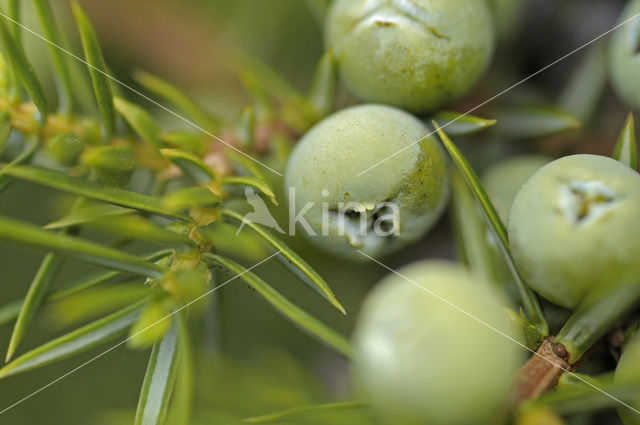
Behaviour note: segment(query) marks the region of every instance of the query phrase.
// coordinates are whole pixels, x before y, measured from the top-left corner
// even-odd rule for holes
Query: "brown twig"
[[[525,400],[536,398],[545,392],[555,387],[561,375],[567,371],[572,371],[571,365],[566,361],[567,355],[566,349],[561,344],[554,344],[555,337],[551,336],[544,341],[536,352],[519,371],[514,396],[514,406]]]

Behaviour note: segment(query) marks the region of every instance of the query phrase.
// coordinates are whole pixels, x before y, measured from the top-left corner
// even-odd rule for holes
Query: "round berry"
[[[369,102],[379,102],[418,112],[433,110],[466,94],[474,85],[488,66],[494,48],[494,37],[491,13],[486,0],[335,0],[329,12],[325,31],[326,47],[334,49],[343,82],[357,97]]]
[[[507,397],[522,355],[519,346],[508,338],[514,337],[503,310],[506,301],[495,289],[454,263],[434,261],[422,261],[404,268],[380,282],[366,298],[358,317],[354,333],[353,377],[356,387],[370,403],[384,424],[472,425],[489,423]]]
[[[640,212],[640,175],[622,163],[607,157],[583,154],[565,157],[554,161],[537,171],[525,184],[517,195],[511,208],[509,223],[509,239],[516,264],[526,281],[545,298],[563,307],[574,308],[592,288],[620,273],[640,272],[640,227],[637,223]]]
[[[340,111],[321,121],[302,137],[289,159],[285,173],[285,188],[290,204],[290,229],[295,216],[299,230],[315,244],[344,258],[366,259],[357,249],[375,258],[395,251],[420,238],[432,227],[441,214],[448,198],[449,186],[446,158],[438,142],[428,136],[429,129],[414,116],[395,108],[379,105],[361,105]]]
[[[511,206],[515,197],[522,186],[535,172],[551,161],[549,158],[539,155],[521,155],[503,160],[491,166],[483,175],[483,183],[486,191],[503,222],[507,222]]]

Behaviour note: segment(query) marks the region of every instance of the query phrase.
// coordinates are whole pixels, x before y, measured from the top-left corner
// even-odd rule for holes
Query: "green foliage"
[[[235,212],[230,210],[221,210],[222,218],[228,219],[236,224],[244,224],[257,234],[271,247],[281,253],[282,263],[305,282],[321,294],[335,307],[344,314],[347,314],[344,308],[337,299],[334,293],[326,282],[309,264],[293,251],[283,242],[263,229],[258,225],[252,222],[248,221],[243,217]]]
[[[168,414],[168,423],[179,425],[187,425],[191,420],[194,397],[194,382],[195,378],[194,361],[191,345],[192,345],[187,325],[186,315],[181,312],[176,317],[178,329],[178,360],[176,381],[171,405]]]
[[[52,250],[71,257],[94,264],[145,276],[162,277],[163,268],[127,253],[68,235],[55,234],[32,225],[8,218],[0,217],[0,235],[4,239],[31,245],[37,248]]]
[[[256,117],[254,105],[250,105],[245,107],[239,119],[236,131],[238,142],[243,148],[250,148],[254,147],[255,141],[255,127]]]
[[[321,405],[307,406],[289,409],[284,411],[262,416],[254,417],[245,419],[245,422],[250,423],[279,423],[285,420],[294,420],[297,418],[303,418],[303,420],[310,417],[315,418],[320,413],[328,413],[342,412],[346,410],[362,410],[367,405],[362,402],[345,402],[341,403],[333,403]]]
[[[596,43],[583,58],[560,95],[559,104],[562,109],[572,114],[578,121],[586,123],[591,119],[597,108],[607,83],[607,53],[604,43]]]
[[[73,13],[81,38],[85,56],[86,63],[90,74],[97,102],[102,118],[106,137],[111,138],[115,133],[115,113],[113,95],[109,77],[107,73],[106,67],[100,46],[95,32],[88,18],[79,3],[74,0],[71,4]]]
[[[175,105],[189,117],[193,119],[196,124],[208,131],[214,131],[220,127],[220,123],[204,110],[188,95],[182,92],[179,88],[168,82],[158,77],[146,72],[139,70],[133,75],[137,82],[151,92]]]
[[[10,218],[0,218],[0,239],[30,245],[47,253],[24,298],[0,307],[0,324],[15,323],[6,359],[13,358],[37,317],[44,315],[55,329],[94,320],[22,354],[0,369],[0,378],[22,373],[76,355],[128,333],[127,346],[140,350],[153,346],[139,400],[136,423],[145,424],[176,423],[187,424],[191,415],[195,381],[189,323],[199,323],[204,319],[202,309],[190,304],[204,295],[214,285],[209,268],[222,266],[237,274],[280,313],[336,351],[347,356],[350,344],[340,335],[288,300],[254,273],[230,259],[217,255],[217,251],[261,261],[270,251],[259,246],[262,240],[276,252],[286,266],[344,313],[344,309],[325,280],[285,244],[223,204],[245,196],[241,188],[250,187],[277,206],[276,194],[257,157],[257,127],[264,124],[269,101],[264,97],[259,114],[251,107],[240,117],[231,143],[246,150],[215,150],[209,137],[198,132],[163,128],[147,109],[126,98],[116,98],[95,30],[78,2],[70,3],[84,52],[84,64],[92,82],[100,119],[96,121],[75,94],[68,51],[48,0],[33,0],[44,37],[52,43],[48,47],[59,89],[60,109],[51,113],[42,86],[21,46],[19,26],[0,23],[4,51],[10,66],[0,68],[3,89],[0,100],[0,154],[11,148],[0,167],[0,191],[17,178],[74,196],[73,208],[42,228]],[[329,55],[321,64],[309,102],[264,65],[247,58],[257,72],[245,71],[245,81],[251,80],[255,93],[262,92],[272,96],[286,93],[296,104],[284,114],[301,129],[331,110],[336,82],[334,65]],[[171,83],[144,72],[137,72],[135,78],[151,94],[176,106],[192,120],[198,130],[220,131],[224,124]],[[73,258],[108,269],[104,273],[79,279],[62,291],[50,292],[57,268],[68,258]],[[169,249],[143,258],[127,252],[128,241],[169,245]],[[114,247],[78,236],[82,228],[119,239]],[[116,113],[123,117],[136,134],[119,131]],[[152,186],[140,189],[135,177],[144,173],[151,178]],[[10,16],[19,20],[19,2],[10,2]],[[254,231],[236,235],[237,225],[243,223]],[[43,150],[47,152],[36,166],[28,164]],[[30,97],[23,100],[18,80]],[[271,77],[264,83],[258,75]],[[313,116],[311,104],[319,108]]]
[[[580,303],[556,337],[556,342],[563,344],[569,354],[569,361],[573,364],[580,360],[586,351],[618,321],[640,303],[640,287],[637,276],[629,276],[624,278],[603,282],[589,293]]]
[[[477,133],[493,126],[498,122],[495,120],[489,120],[469,115],[463,115],[455,112],[447,111],[439,111],[432,117],[439,127],[443,127],[451,137],[469,135]]]
[[[536,295],[521,277],[515,266],[509,245],[506,229],[495,209],[482,186],[477,175],[468,162],[442,129],[434,121],[434,125],[446,149],[447,149],[480,205],[489,227],[496,236],[505,260],[508,265],[510,270],[524,309],[527,314],[529,319],[543,337],[547,336],[549,332],[549,328]]]
[[[142,311],[140,315],[129,331],[129,336],[126,341],[131,348],[142,349],[150,347],[160,340],[173,327],[173,320],[171,308],[167,300],[162,297],[158,297],[150,302]]]
[[[123,334],[140,313],[142,303],[138,302],[121,310],[75,330],[40,346],[20,356],[0,369],[0,378],[11,376],[38,368],[83,352],[98,345],[106,343]]]
[[[0,326],[13,326],[0,379],[34,370],[101,346],[89,363],[117,347],[151,351],[135,414],[135,424],[249,423],[377,424],[366,401],[331,402],[300,378],[296,389],[265,360],[254,370],[243,361],[223,359],[225,323],[225,295],[218,288],[232,282],[245,285],[271,309],[332,351],[350,361],[353,345],[334,325],[343,329],[343,315],[332,321],[325,315],[336,314],[324,303],[304,308],[288,287],[254,269],[272,258],[279,261],[299,282],[311,288],[342,314],[347,312],[329,284],[310,263],[316,264],[289,246],[299,247],[298,241],[282,240],[242,215],[242,204],[249,189],[269,202],[276,218],[283,211],[279,175],[295,142],[316,122],[354,100],[339,90],[340,64],[332,47],[321,56],[305,90],[256,57],[239,50],[219,62],[237,75],[250,100],[234,119],[218,117],[174,83],[139,69],[132,74],[141,92],[120,90],[111,74],[93,25],[77,0],[70,5],[84,56],[76,58],[49,0],[32,0],[38,23],[47,44],[51,74],[58,87],[58,106],[45,96],[46,81],[32,66],[31,52],[24,47],[20,0],[6,1],[7,20],[0,21],[0,194],[18,179],[58,193],[73,207],[59,212],[42,228],[21,218],[0,217],[0,240],[34,247],[45,255],[38,268],[23,285],[24,296],[0,306]],[[512,296],[514,309],[504,313],[524,335],[523,341],[530,350],[538,349],[545,337],[558,331],[555,341],[566,349],[568,362],[577,367],[590,360],[587,354],[594,346],[606,344],[605,334],[625,324],[640,300],[640,291],[633,277],[595,287],[564,323],[556,323],[553,306],[543,311],[536,294],[522,278],[513,260],[506,229],[475,173],[485,159],[516,150],[545,149],[545,141],[557,141],[547,154],[572,150],[599,110],[607,80],[605,44],[596,44],[580,62],[560,92],[555,105],[530,92],[477,112],[486,118],[446,110],[432,111],[424,120],[431,122],[457,168],[452,177],[453,223],[460,259],[469,269]],[[552,415],[583,413],[611,407],[640,393],[638,383],[615,383],[603,377],[564,375],[557,389],[514,407],[515,417],[539,409]],[[634,121],[630,113],[611,156],[637,171],[638,167]],[[72,258],[105,269],[97,274],[80,275],[57,290],[57,273]],[[28,346],[41,318],[55,334],[32,348]],[[307,0],[313,14],[321,24],[329,8],[329,0]],[[95,105],[86,106],[72,60],[79,60],[87,90]],[[150,103],[184,122],[178,126],[160,117]],[[212,337],[217,351],[213,358],[204,348]],[[140,255],[140,245],[157,250],[149,256]],[[223,335],[211,335],[211,321]],[[292,359],[284,356],[288,371],[294,368]],[[201,298],[216,298],[208,307]],[[511,143],[522,138],[531,143]],[[203,410],[201,398],[210,402]],[[350,299],[348,307],[361,301]]]
[[[566,414],[587,413],[613,407],[620,407],[620,400],[627,400],[631,397],[635,396],[640,390],[640,383],[636,382],[615,383],[603,382],[596,380],[597,388],[586,384],[582,380],[579,385],[564,389],[560,388],[544,395],[537,399],[523,405],[520,409],[524,410],[538,406],[547,406],[560,414]]]
[[[574,130],[580,127],[580,122],[570,114],[556,106],[548,105],[509,105],[498,112],[497,118],[500,123],[502,132],[509,137],[514,139],[537,138],[548,136],[570,130]]]
[[[160,138],[161,129],[160,129],[152,117],[141,107],[135,104],[119,98],[115,98],[115,107],[118,111],[143,140],[158,149],[162,148],[164,145]]]
[[[209,188],[203,187],[188,187],[177,190],[166,195],[163,199],[164,204],[170,211],[176,211],[186,209],[193,207],[198,207],[213,206],[221,202],[221,198],[213,193]]]
[[[184,174],[191,178],[197,184],[206,184],[216,180],[216,176],[211,168],[205,164],[202,160],[192,153],[175,149],[171,149],[165,148],[160,151],[163,156],[168,159],[182,170]]]
[[[486,227],[482,216],[477,207],[476,202],[463,177],[459,172],[452,172],[452,195],[454,204],[453,209],[459,255],[459,260],[467,265],[470,269],[490,282],[495,281],[495,275],[486,236]]]
[[[176,377],[178,367],[179,347],[178,327],[174,323],[170,329],[160,341],[154,344],[148,365],[139,400],[134,424],[139,425],[163,423],[168,407],[171,394]]]
[[[620,134],[615,148],[613,157],[618,160],[624,163],[634,170],[638,171],[638,157],[633,114],[630,113]]]
[[[10,360],[17,348],[31,320],[35,314],[61,261],[60,257],[54,253],[48,253],[45,257],[38,270],[30,286],[17,318],[6,355],[6,361]]]
[[[6,175],[46,186],[73,194],[125,207],[139,210],[145,212],[163,215],[180,220],[189,220],[183,213],[174,213],[165,209],[159,199],[131,191],[116,188],[84,179],[71,177],[64,173],[28,166],[19,166],[11,165],[3,170]]]
[[[11,133],[12,128],[11,126],[10,115],[8,111],[2,111],[0,114],[0,152],[1,154],[5,147]]]
[[[8,164],[4,165],[0,164],[0,193],[6,189],[9,186],[13,179],[9,172],[14,166],[25,163],[31,160],[39,146],[39,141],[35,138],[31,138],[25,142],[23,151]]]
[[[67,113],[71,113],[74,108],[74,89],[72,84],[70,71],[68,63],[69,56],[61,50],[64,45],[61,35],[57,26],[55,18],[48,0],[34,0],[34,4],[43,30],[43,34],[51,43],[48,47],[56,74],[59,80],[60,94],[60,107]]]
[[[47,224],[44,229],[55,229],[98,221],[104,218],[129,214],[133,213],[134,210],[110,204],[90,200],[81,197],[72,210],[60,219]]]
[[[41,116],[41,121],[45,122],[49,112],[48,107],[48,103],[41,84],[21,45],[16,41],[15,36],[12,36],[5,22],[3,20],[0,24],[0,37],[5,51],[9,58],[12,70],[16,73],[20,80],[31,97]]]
[[[64,329],[93,320],[148,297],[152,293],[161,293],[158,288],[149,288],[142,285],[143,279],[136,277],[129,277],[123,282],[116,281],[109,284],[91,288],[86,288],[74,293],[59,293],[51,294],[42,310],[42,314],[54,329]],[[120,280],[125,280],[124,274]],[[56,299],[62,295],[64,297]]]
[[[337,64],[331,47],[323,56],[319,63],[312,81],[309,96],[309,100],[318,117],[321,118],[329,114],[334,108],[336,87],[338,80]]]
[[[22,44],[21,33],[21,29],[19,25],[21,18],[21,11],[22,9],[20,0],[7,0],[7,14],[10,19],[10,27],[11,33],[15,40],[20,44]]]
[[[278,204],[276,200],[275,195],[269,184],[264,180],[260,178],[245,176],[235,176],[223,178],[220,182],[222,186],[226,185],[229,186],[235,185],[248,186],[252,187],[256,189],[263,194],[268,197],[271,202],[276,205]]]
[[[127,274],[117,271],[111,271],[94,276],[88,276],[70,284],[68,288],[54,293],[46,294],[44,301],[44,305],[48,308],[54,305],[54,310],[59,306],[69,306],[69,300],[73,301],[77,299],[81,299],[85,301],[94,294],[91,293],[100,285],[112,283],[116,283],[131,276]],[[12,322],[17,318],[23,306],[25,300],[21,299],[4,306],[0,310],[0,325]],[[169,251],[163,250],[144,258],[149,261],[154,261],[159,259],[168,255]],[[65,311],[65,315],[76,317],[76,312]],[[105,292],[99,292],[100,303]],[[89,308],[93,309],[96,304],[92,304]],[[57,316],[54,320],[59,320]],[[67,321],[62,318],[62,322]],[[82,307],[87,309],[87,306]]]
[[[181,131],[166,132],[160,136],[162,141],[171,147],[188,151],[203,155],[207,149],[208,140],[206,134],[197,134]]]
[[[236,274],[248,285],[250,289],[256,292],[261,296],[278,311],[299,327],[330,347],[347,357],[351,356],[351,348],[349,343],[346,339],[311,316],[303,310],[296,306],[285,298],[260,278],[237,263],[229,259],[213,254],[207,254],[206,258],[213,263],[223,267]]]

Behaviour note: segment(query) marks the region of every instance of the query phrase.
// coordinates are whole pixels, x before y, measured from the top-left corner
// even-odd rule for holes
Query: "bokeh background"
[[[321,25],[322,1],[292,0],[81,0],[98,32],[110,68],[118,78],[135,87],[130,75],[136,69],[144,69],[177,83],[218,115],[232,120],[249,100],[236,78],[229,56],[238,49],[248,51],[278,70],[296,87],[306,91],[316,63],[323,51]],[[198,370],[198,423],[236,423],[234,418],[254,415],[288,407],[346,399],[351,395],[347,362],[290,325],[240,284],[229,284],[208,302],[225,297],[224,330],[211,327],[200,332],[206,352]],[[616,0],[532,0],[510,38],[498,49],[494,65],[473,96],[452,108],[460,111],[496,93],[490,91],[512,84],[612,27],[624,2]],[[0,416],[0,423],[9,425],[96,424],[131,423],[149,353],[132,351],[121,346]],[[315,251],[300,240],[289,241],[327,279],[350,314],[346,318],[327,308],[319,297],[299,285],[284,269],[271,263],[260,267],[260,273],[297,303],[339,331],[349,334],[363,296],[386,272],[375,264],[348,264]],[[627,111],[608,90],[592,121],[577,136],[552,138],[531,144],[511,144],[501,139],[463,142],[474,164],[480,169],[500,157],[514,152],[535,150],[554,155],[575,152],[609,153]],[[55,193],[27,183],[15,182],[0,200],[0,213],[42,225],[59,217],[65,200]],[[22,297],[43,255],[1,242],[0,247],[0,305]],[[81,356],[20,376],[0,381],[0,411],[107,348],[103,347]],[[385,261],[394,268],[419,258],[455,258],[455,249],[448,215],[422,242]],[[553,99],[584,55],[583,50],[513,91],[509,96],[534,94],[538,99]],[[23,346],[31,348],[60,332],[45,310],[36,323],[37,331],[28,336]],[[49,68],[45,43],[26,32],[23,36],[37,71]],[[57,277],[54,285],[60,289],[81,275],[98,270],[69,260]],[[70,39],[76,39],[66,1],[53,0],[57,16],[65,23]],[[25,25],[38,30],[31,3],[24,0]],[[11,327],[0,328],[0,349],[8,343]],[[167,123],[178,125],[168,114],[156,111]],[[338,99],[343,105],[354,101],[343,92]],[[478,114],[491,119],[491,104]],[[152,247],[139,245],[134,250],[147,253]],[[222,352],[234,361],[219,360]],[[48,90],[55,93],[50,78]],[[46,81],[49,74],[40,72]],[[104,234],[93,237],[108,239]]]

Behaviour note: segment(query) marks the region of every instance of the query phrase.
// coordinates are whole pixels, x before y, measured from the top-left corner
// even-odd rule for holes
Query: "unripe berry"
[[[85,146],[83,141],[78,138],[77,135],[71,132],[65,132],[50,138],[46,141],[46,149],[50,152],[57,162],[64,166],[69,167],[74,166],[76,163]]]
[[[326,47],[334,49],[343,82],[357,97],[369,102],[378,102],[396,106],[416,112],[423,112],[433,110],[460,97],[469,91],[486,69],[492,55],[494,40],[491,12],[485,0],[335,0],[329,12],[325,32]]]
[[[301,221],[303,233],[317,246],[346,258],[365,259],[356,249],[376,257],[395,251],[420,238],[431,228],[444,209],[448,196],[448,180],[446,159],[442,148],[435,140],[426,136],[430,130],[420,121],[402,110],[380,105],[362,105],[339,111],[319,123],[303,136],[290,156],[285,175],[285,186],[293,216],[305,210],[304,218],[309,228]]]
[[[613,33],[610,48],[610,66],[612,82],[617,93],[628,105],[639,111],[640,109],[640,19],[636,17],[622,26]],[[631,0],[627,5],[623,11],[620,20],[620,24],[634,17],[635,15],[640,14],[640,0]]]
[[[574,155],[556,160],[536,172],[520,190],[512,205],[509,222],[509,240],[517,266],[525,279],[535,290],[550,301],[567,308],[574,308],[592,288],[620,273],[640,272],[640,228],[637,224],[640,213],[640,175],[622,163],[607,157],[592,155]]]
[[[521,187],[534,173],[545,165],[550,162],[549,158],[539,155],[522,155],[509,158],[492,165],[483,175],[483,181],[484,187],[500,217],[506,223],[508,220],[509,212],[514,199]]]
[[[136,168],[135,155],[133,149],[129,147],[100,146],[86,152],[82,155],[82,161],[96,172],[100,179],[109,185],[120,187],[126,186],[129,182]]]
[[[460,266],[447,262],[425,261],[413,264],[398,271],[403,277],[393,274],[378,284],[365,300],[358,317],[354,334],[354,348],[353,373],[356,386],[385,424],[394,425],[471,425],[493,423],[491,419],[506,400],[521,358],[520,347],[504,335],[514,337],[503,310],[505,300],[494,288],[473,276]]]

